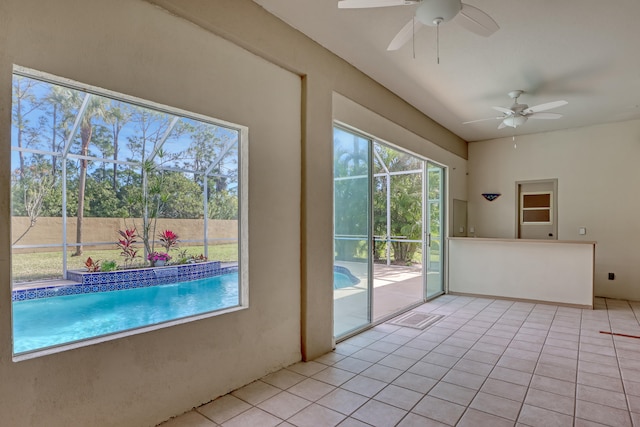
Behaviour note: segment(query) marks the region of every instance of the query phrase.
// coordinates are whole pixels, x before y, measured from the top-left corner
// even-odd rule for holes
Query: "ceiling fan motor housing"
[[[416,18],[422,23],[429,26],[436,26],[443,22],[446,22],[454,18],[460,11],[462,7],[461,0],[423,0],[416,11]]]

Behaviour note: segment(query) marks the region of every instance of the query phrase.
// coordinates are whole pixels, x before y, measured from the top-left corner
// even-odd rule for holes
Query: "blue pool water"
[[[238,273],[234,273],[187,282],[108,292],[72,295],[13,302],[14,353],[21,353],[155,324],[239,305],[238,284]]]

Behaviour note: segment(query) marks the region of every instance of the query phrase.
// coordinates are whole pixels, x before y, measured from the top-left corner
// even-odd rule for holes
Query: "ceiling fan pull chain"
[[[413,57],[414,61],[416,59],[415,48],[415,18],[413,18],[412,21],[412,41]]]
[[[436,27],[436,31],[437,35],[436,40],[437,38],[437,64],[439,64],[439,26],[441,22],[441,20],[437,20]]]

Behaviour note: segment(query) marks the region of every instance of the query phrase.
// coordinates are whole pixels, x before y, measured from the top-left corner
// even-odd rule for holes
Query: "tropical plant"
[[[172,249],[178,249],[179,236],[170,230],[165,230],[157,235],[160,241],[161,246],[164,247],[167,253]]]
[[[121,252],[120,254],[124,257],[125,261],[125,268],[129,265],[131,265],[137,256],[138,249],[134,246],[137,242],[136,237],[137,239],[136,228],[129,228],[131,229],[118,230],[118,232],[122,238],[118,240],[117,245]]]
[[[167,253],[154,251],[147,256],[147,259],[151,262],[152,266],[155,265],[156,262],[161,261],[167,262],[173,258]]]
[[[102,272],[107,272],[114,271],[118,269],[117,262],[113,260],[109,260],[102,262],[102,264],[100,270]]]
[[[85,262],[85,267],[87,268],[88,272],[99,272],[101,268],[100,265],[100,260],[94,260],[90,257],[89,256]]]

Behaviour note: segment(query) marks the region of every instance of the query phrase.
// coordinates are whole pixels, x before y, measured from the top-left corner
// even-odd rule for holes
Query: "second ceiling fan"
[[[487,37],[496,32],[499,28],[498,24],[488,15],[480,9],[461,2],[460,0],[339,0],[337,8],[351,9],[385,7],[393,6],[418,5],[415,16],[404,25],[388,46],[386,50],[396,50],[400,48],[410,40],[416,32],[424,26],[438,26],[444,23],[453,20],[464,28],[476,34]]]

